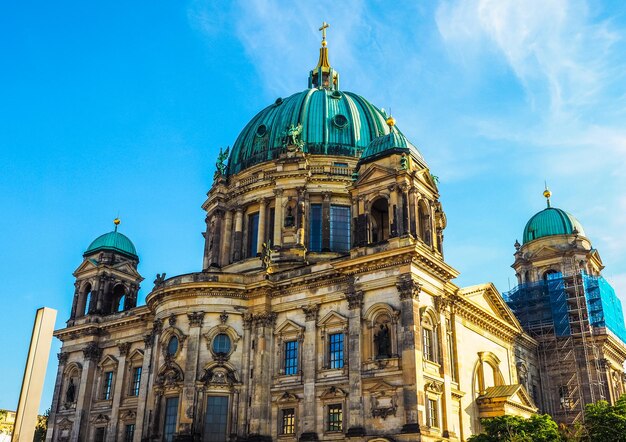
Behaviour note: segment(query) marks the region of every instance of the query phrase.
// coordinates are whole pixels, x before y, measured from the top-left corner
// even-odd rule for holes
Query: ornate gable
[[[365,171],[359,174],[358,180],[354,183],[354,186],[358,186],[361,184],[370,184],[378,180],[381,180],[389,178],[394,178],[395,183],[395,170],[387,168],[375,163],[373,163],[368,165]]]

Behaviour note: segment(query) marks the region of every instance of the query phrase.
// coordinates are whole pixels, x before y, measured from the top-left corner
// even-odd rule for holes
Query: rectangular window
[[[330,218],[330,247],[332,251],[339,252],[348,252],[350,249],[350,235],[351,231],[350,226],[351,222],[350,215],[350,207],[346,206],[331,205]]]
[[[288,341],[284,343],[285,358],[284,359],[284,369],[286,375],[294,375],[298,374],[298,341],[294,340],[292,341]]]
[[[134,437],[135,428],[135,424],[127,424],[125,427],[125,442],[132,442]]]
[[[427,400],[428,422],[428,426],[431,427],[438,428],[439,426],[438,405],[438,401],[428,398]]]
[[[113,372],[111,371],[107,371],[109,372],[105,372],[103,381],[102,398],[103,400],[107,400],[111,399],[111,392],[113,376]]]
[[[95,429],[94,438],[94,442],[104,442],[105,440],[105,427],[99,427]]]
[[[258,230],[259,216],[259,212],[248,215],[248,250],[247,257],[255,257],[257,253]]]
[[[207,405],[204,423],[204,441],[209,442],[220,442],[225,441],[227,437],[228,415],[228,403],[229,401],[227,396],[209,396],[207,399]]]
[[[320,252],[322,248],[322,204],[310,204],[310,222],[309,241],[309,245],[308,249],[312,252]]]
[[[342,404],[334,404],[328,406],[328,423],[327,427],[328,431],[342,431],[343,427],[343,421]]]
[[[287,409],[282,409],[281,430],[281,434],[287,435],[290,434],[295,434],[295,409],[291,408]]]
[[[168,442],[172,442],[176,431],[179,397],[170,397],[172,398],[167,398],[165,406],[164,433],[164,441]]]
[[[433,333],[431,329],[424,328],[422,329],[423,339],[423,353],[424,359],[434,362],[433,339],[432,333]]]
[[[344,333],[335,333],[328,336],[329,360],[329,368],[334,369],[338,369],[343,368],[344,364]]]
[[[132,379],[130,395],[133,396],[139,396],[141,378],[142,368],[143,367],[135,367],[132,372]]]

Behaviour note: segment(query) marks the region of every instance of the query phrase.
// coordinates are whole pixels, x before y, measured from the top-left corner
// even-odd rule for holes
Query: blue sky
[[[201,269],[203,213],[200,207],[211,184],[218,148],[232,145],[242,127],[260,108],[306,87],[308,72],[317,62],[320,23],[329,21],[328,42],[331,63],[340,72],[342,89],[359,93],[376,105],[392,111],[400,128],[420,149],[440,183],[441,199],[449,221],[445,234],[445,259],[462,273],[456,284],[465,285],[491,281],[503,292],[513,283],[512,254],[527,219],[546,205],[541,194],[545,178],[553,191],[553,204],[576,215],[606,264],[605,274],[626,300],[626,173],[626,2],[535,0],[512,2],[497,0],[294,2],[250,0],[230,3],[202,1],[152,2],[2,2],[0,9],[0,205],[6,210],[0,221],[3,319],[0,323],[5,355],[0,361],[0,408],[15,409],[35,310],[43,305],[58,309],[57,329],[68,319],[73,291],[73,274],[91,240],[112,228],[112,218],[122,217],[121,231],[133,239],[141,258],[139,269],[146,279],[139,297],[143,302],[157,271],[173,275]],[[51,401],[59,342],[54,341],[41,408],[46,409]]]

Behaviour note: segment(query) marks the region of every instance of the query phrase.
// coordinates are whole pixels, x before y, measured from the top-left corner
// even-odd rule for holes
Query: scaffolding
[[[573,270],[574,264],[568,261],[565,265],[565,273],[548,273],[544,281],[521,284],[502,296],[513,311],[526,332],[539,342],[538,357],[543,394],[541,408],[561,423],[570,424],[584,420],[584,405],[605,398],[605,388],[600,369],[600,355],[595,336],[600,327],[605,327],[626,343],[626,329],[624,325],[622,306],[610,284],[601,276],[587,275],[583,270]]]

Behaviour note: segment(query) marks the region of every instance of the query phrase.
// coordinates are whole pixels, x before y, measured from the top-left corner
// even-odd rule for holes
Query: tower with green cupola
[[[74,273],[75,279],[75,290],[70,317],[70,322],[93,315],[107,315],[127,310],[136,306],[138,290],[143,279],[137,270],[139,259],[134,245],[128,237],[118,231],[120,221],[117,217],[114,221],[115,229],[98,237],[88,246],[83,255],[83,261]]]

